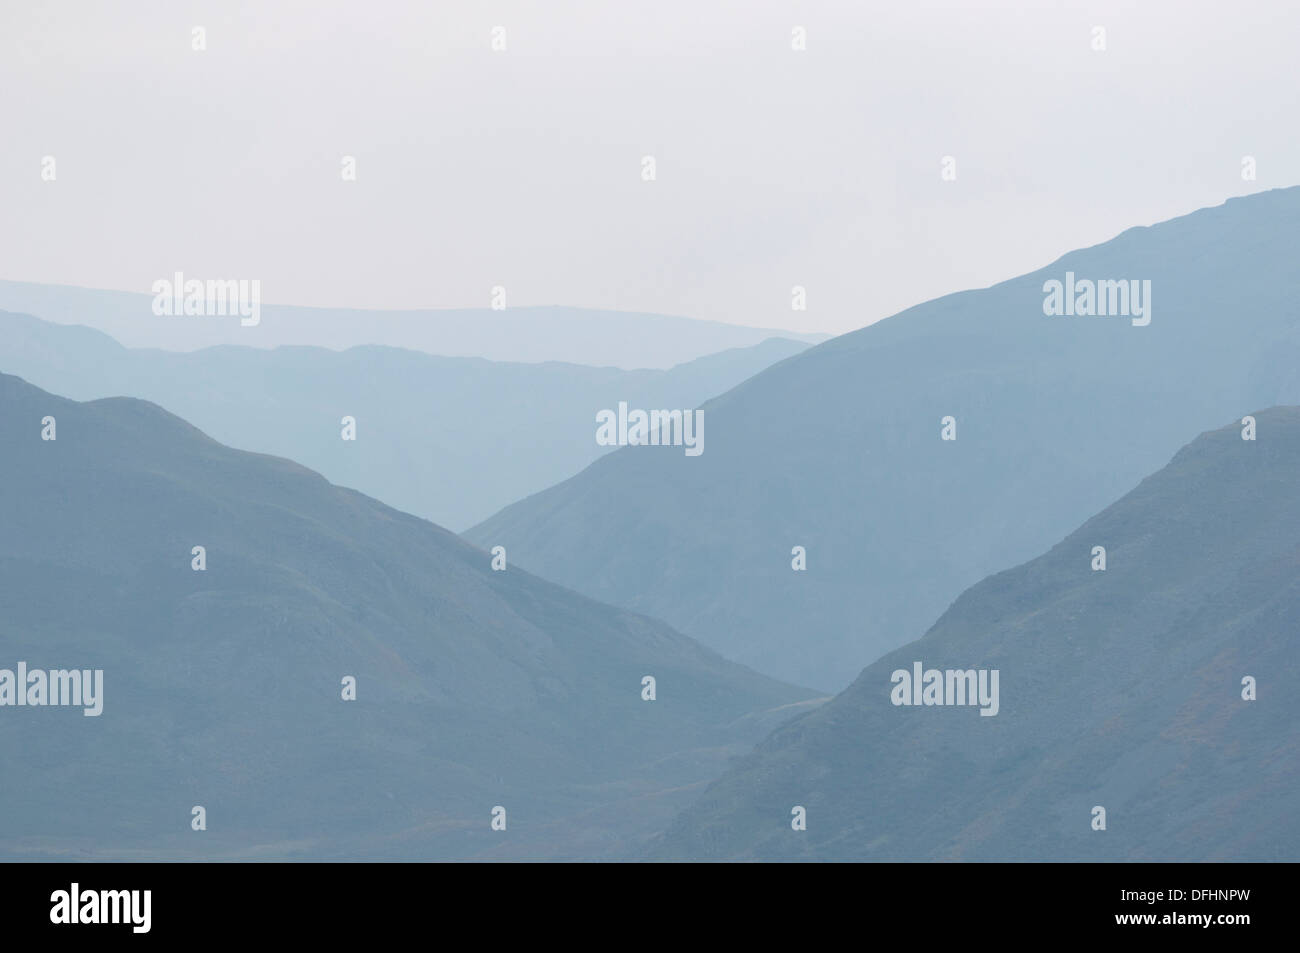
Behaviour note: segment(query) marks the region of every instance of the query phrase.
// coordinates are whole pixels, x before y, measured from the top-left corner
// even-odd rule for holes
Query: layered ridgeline
[[[1244,197],[1155,226],[1132,229],[1105,244],[1072,253],[1040,271],[985,289],[946,296],[806,351],[760,374],[704,406],[705,453],[689,458],[677,448],[633,446],[602,458],[566,482],[510,507],[466,534],[476,543],[506,545],[522,564],[591,596],[660,617],[725,654],[778,677],[831,689],[843,688],[867,663],[922,633],[959,592],[990,573],[1030,558],[1151,473],[1205,426],[1261,406],[1300,402],[1300,263],[1300,188]],[[1124,281],[1129,315],[1055,314],[1047,281],[1072,282],[1077,306],[1100,280]],[[1107,308],[1123,305],[1119,285],[1102,289]],[[805,547],[806,571],[793,570],[795,546]]]
[[[749,347],[775,336],[812,343],[827,339],[826,334],[751,327],[666,315],[553,306],[398,311],[300,307],[274,304],[275,288],[253,275],[217,275],[180,272],[157,276],[159,293],[138,293],[0,280],[0,310],[33,314],[57,323],[89,326],[108,334],[126,346],[184,351],[223,345],[259,347],[314,346],[340,350],[358,346],[378,345],[423,351],[431,354],[526,362],[560,361],[625,368],[666,368],[724,350]],[[184,289],[192,282],[200,282],[204,315],[184,315]],[[239,307],[234,307],[235,286],[240,286]]]
[[[399,512],[283,459],[230,450],[152,404],[122,398],[75,404],[7,375],[0,378],[0,773],[0,854],[11,857],[601,857],[663,826],[685,800],[810,696],[724,660],[658,622],[590,601],[514,568],[493,571],[488,555],[426,521]],[[27,706],[13,704],[19,664],[31,672],[103,670],[103,691],[80,706],[51,706],[53,688],[27,685]],[[207,831],[191,831],[193,807],[205,808]],[[506,808],[507,830],[490,830],[491,811]],[[655,700],[643,700],[645,676],[655,678]],[[355,700],[344,700],[346,677],[355,678]]]
[[[1300,408],[1288,407],[1255,414],[1256,441],[1243,440],[1241,423],[1203,435],[1176,454],[1171,463],[1036,560],[986,579],[963,594],[924,637],[874,663],[834,701],[780,728],[684,814],[650,853],[656,858],[874,860],[1286,860],[1300,852],[1299,698],[1300,568]],[[973,671],[988,704],[951,704],[971,677],[949,680],[948,671]],[[910,683],[916,664],[944,673],[941,695]],[[794,830],[794,807],[804,807],[806,830]]]
[[[155,402],[230,446],[289,457],[318,471],[334,483],[359,489],[393,506],[460,531],[513,502],[575,474],[610,448],[596,444],[596,412],[620,404],[689,410],[808,345],[782,338],[712,355],[666,370],[625,370],[560,363],[523,364],[445,357],[386,347],[362,347],[340,352],[319,348],[216,347],[188,353],[126,348],[91,328],[58,324],[0,311],[0,370],[77,400],[127,395]],[[344,416],[355,419],[355,440],[344,440]]]

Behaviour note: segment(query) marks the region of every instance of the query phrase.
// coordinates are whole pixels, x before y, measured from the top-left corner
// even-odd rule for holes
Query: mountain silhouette
[[[685,457],[678,448],[631,446],[599,459],[579,475],[507,508],[465,534],[482,545],[506,545],[523,565],[584,594],[661,618],[730,657],[786,680],[837,691],[880,655],[916,637],[966,588],[990,573],[1030,558],[1163,464],[1178,447],[1209,425],[1259,407],[1300,402],[1300,265],[1292,250],[1300,239],[1300,187],[1235,199],[1071,253],[1039,271],[984,289],[949,295],[810,349],[767,370],[703,405],[707,446],[699,457]],[[1151,281],[1149,324],[1134,316],[1047,316],[1045,284],[1078,279]],[[795,546],[805,547],[806,571],[792,570]],[[941,439],[947,417],[954,420],[956,440]]]
[[[596,444],[596,412],[625,400],[635,406],[690,410],[770,365],[803,350],[808,345],[780,338],[707,356],[666,370],[625,370],[560,363],[524,364],[438,356],[386,347],[360,347],[341,352],[320,348],[213,347],[191,352],[123,348],[106,335],[85,327],[55,324],[31,316],[0,312],[0,368],[43,388],[78,400],[127,395],[156,402],[229,446],[288,457],[310,467],[337,484],[356,488],[397,508],[460,531],[514,501],[571,476],[609,449]],[[343,416],[356,419],[357,441],[341,440]]]
[[[42,860],[85,851],[97,858],[554,858],[606,856],[656,831],[706,781],[809,698],[810,693],[763,677],[714,654],[657,621],[593,602],[514,568],[493,571],[488,556],[446,530],[377,502],[284,459],[232,450],[150,403],[124,397],[77,404],[6,375],[0,377],[0,669],[104,670],[103,711],[97,718],[68,707],[0,708],[0,855]],[[490,830],[491,810],[506,807],[507,830]],[[195,805],[206,810],[207,831],[190,830]],[[642,700],[644,676],[657,679],[656,700]],[[356,700],[343,700],[343,679],[356,679]],[[204,547],[205,569],[195,570],[197,546]]]
[[[779,728],[679,818],[648,854],[655,858],[804,860],[1271,861],[1292,859],[1300,848],[1300,764],[1295,757],[1300,705],[1292,688],[1300,674],[1295,642],[1300,626],[1300,407],[1283,407],[1256,413],[1256,440],[1243,440],[1240,422],[1202,435],[1177,453],[1170,463],[1035,560],[989,577],[963,593],[923,637],[875,662],[830,703]],[[911,671],[917,661],[926,668],[1000,671],[999,711],[986,718],[975,707],[895,705],[893,672]],[[806,830],[792,829],[795,805],[806,810]],[[1096,546],[1106,547],[1106,569],[1094,568]],[[1245,700],[1247,677],[1256,680],[1257,700]],[[1105,809],[1105,830],[1094,829],[1095,808]]]
[[[744,326],[677,316],[556,306],[455,309],[388,310],[308,307],[261,303],[257,324],[245,326],[239,316],[171,316],[154,314],[154,294],[0,280],[0,310],[33,314],[52,322],[93,327],[128,347],[187,351],[214,346],[311,346],[340,350],[373,344],[434,354],[530,363],[556,361],[629,369],[670,367],[725,350],[749,347],[775,336],[812,343],[828,339],[826,334]],[[185,279],[213,280],[242,278],[251,283],[257,276],[182,275]],[[157,278],[174,282],[172,273]]]

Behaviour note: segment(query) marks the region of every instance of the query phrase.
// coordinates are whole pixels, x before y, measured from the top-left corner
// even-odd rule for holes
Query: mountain
[[[355,488],[398,508],[460,532],[505,505],[571,476],[610,449],[596,444],[596,412],[626,400],[633,406],[691,409],[770,365],[803,350],[807,344],[779,339],[703,357],[668,370],[625,370],[558,363],[522,364],[444,357],[385,347],[360,347],[341,352],[320,348],[216,347],[187,353],[125,348],[98,331],[0,311],[0,368],[43,388],[78,400],[127,395],[156,402],[229,446],[288,457],[313,468],[335,483]],[[356,441],[341,440],[343,416],[356,419]]]
[[[1263,406],[1300,402],[1300,258],[1300,187],[1243,197],[1154,226],[1131,229],[1102,245],[1070,253],[1044,269],[991,287],[947,296],[815,347],[770,368],[704,405],[706,452],[687,458],[676,448],[630,446],[600,459],[566,482],[519,502],[466,533],[473,542],[505,545],[520,563],[584,594],[664,619],[723,653],[773,676],[838,691],[867,664],[921,632],[967,587],[1003,567],[1025,561],[1152,472],[1205,425]],[[1067,273],[1091,281],[1127,279],[1150,283],[1149,316],[1047,316],[1047,281],[1067,282]],[[806,571],[791,570],[794,546],[806,547]],[[944,417],[954,417],[956,440],[942,440]]]
[[[509,566],[493,572],[486,554],[439,527],[337,486],[287,460],[228,449],[155,405],[124,397],[77,404],[3,374],[0,384],[0,619],[0,698],[24,662],[29,671],[103,670],[102,713],[88,718],[78,707],[0,706],[0,856],[12,858],[597,858],[637,843],[781,719],[797,713],[810,695],[730,663],[656,621],[588,600]],[[507,831],[490,830],[490,813],[497,805],[507,808]],[[206,808],[207,831],[191,831],[192,807]],[[642,701],[642,678],[657,679],[657,699]],[[347,676],[356,678],[356,700],[343,700]]]
[[[1256,441],[1243,440],[1240,422],[1198,437],[1156,473],[1041,556],[986,579],[962,594],[923,637],[873,663],[835,700],[779,729],[689,808],[649,853],[655,858],[828,860],[1287,861],[1300,852],[1300,765],[1294,747],[1300,732],[1300,701],[1291,689],[1300,677],[1300,537],[1300,408],[1286,407],[1256,413]],[[998,712],[986,718],[974,707],[894,705],[895,671],[911,671],[917,661],[927,669],[999,671]],[[806,831],[792,829],[792,807],[806,808]],[[1095,546],[1106,547],[1106,569],[1094,570]],[[1245,700],[1244,678],[1256,679],[1257,700]],[[1105,830],[1093,830],[1095,807],[1105,809]]]
[[[674,316],[553,306],[399,311],[301,307],[261,303],[254,324],[244,325],[242,316],[161,316],[154,313],[155,296],[150,294],[0,280],[0,310],[32,314],[57,323],[89,326],[108,334],[125,346],[183,351],[225,345],[265,348],[296,345],[342,350],[363,345],[381,345],[447,356],[479,357],[492,360],[533,363],[555,361],[629,369],[669,367],[724,350],[753,346],[774,336],[811,343],[828,339],[826,334],[741,326]],[[217,277],[182,274],[182,281]],[[254,276],[245,276],[250,294]],[[158,277],[174,283],[173,274]]]

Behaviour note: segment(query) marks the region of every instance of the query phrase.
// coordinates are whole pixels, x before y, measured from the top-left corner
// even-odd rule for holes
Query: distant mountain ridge
[[[505,545],[524,564],[577,591],[667,620],[717,650],[771,675],[828,689],[841,689],[870,661],[921,633],[962,590],[990,573],[1029,558],[1137,483],[1209,423],[1258,407],[1300,402],[1300,262],[1291,251],[1300,240],[1300,187],[1243,197],[1150,227],[1136,228],[1017,279],[927,302],[781,362],[703,405],[709,446],[697,459],[631,446],[602,458],[566,482],[512,505],[465,534],[476,543]],[[1069,273],[1085,279],[1151,281],[1150,324],[1134,327],[1131,317],[1046,316],[1044,285]],[[795,546],[805,549],[807,571],[792,571]],[[957,439],[941,439],[949,416]]]
[[[333,482],[359,489],[393,506],[459,531],[483,519],[503,506],[573,475],[610,448],[596,445],[596,412],[629,400],[633,406],[689,409],[807,346],[798,342],[772,338],[752,347],[713,354],[667,370],[628,371],[560,363],[520,364],[438,356],[383,347],[360,347],[341,352],[305,347],[274,348],[222,347],[183,353],[123,347],[99,331],[0,311],[0,369],[77,400],[128,395],[153,401],[231,446],[288,457],[317,470]],[[341,440],[344,416],[356,419],[357,440]]]
[[[1300,407],[1283,407],[1255,413],[1256,440],[1243,440],[1240,421],[1202,435],[1177,453],[1170,463],[1035,560],[989,577],[962,594],[923,637],[874,662],[832,702],[779,728],[680,817],[647,855],[655,859],[874,861],[1283,861],[1300,852],[1300,762],[1294,755],[1300,731],[1300,700],[1292,689],[1300,675],[1300,536]],[[894,670],[911,670],[918,660],[927,668],[1000,670],[1000,711],[985,718],[973,708],[901,706],[891,700]],[[793,806],[806,810],[806,831],[790,826]],[[1105,571],[1095,569],[1095,546],[1106,547]]]
[[[288,460],[228,449],[155,405],[124,397],[78,404],[0,374],[0,669],[103,669],[103,713],[90,719],[69,708],[0,707],[0,855],[11,858],[571,858],[623,853],[661,827],[690,794],[811,696],[728,662],[656,621],[590,601],[518,570],[492,571],[488,555],[440,528],[341,487]],[[506,832],[490,830],[491,810],[500,804],[509,812]],[[207,831],[190,830],[192,806],[206,809]],[[356,678],[356,701],[341,697],[343,677]],[[643,700],[645,676],[657,679],[657,699]],[[205,547],[205,569],[195,571],[195,546]]]
[[[0,310],[31,314],[56,323],[86,325],[108,334],[125,346],[183,351],[225,345],[257,347],[306,346],[340,350],[369,345],[403,348],[446,357],[477,357],[497,361],[537,363],[552,361],[627,369],[664,369],[728,349],[753,346],[774,336],[811,343],[829,339],[827,334],[752,327],[675,316],[555,306],[397,311],[306,307],[261,303],[258,324],[244,327],[239,316],[156,316],[152,294],[0,280]],[[274,296],[273,289],[263,281],[260,294]],[[189,274],[188,278],[215,280],[217,276]],[[172,274],[158,277],[171,282]],[[258,276],[241,276],[249,282]]]

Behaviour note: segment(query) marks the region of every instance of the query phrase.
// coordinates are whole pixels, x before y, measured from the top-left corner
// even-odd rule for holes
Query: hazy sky
[[[159,277],[260,278],[265,302],[354,307],[486,307],[492,286],[505,285],[510,305],[560,304],[659,312],[799,330],[845,332],[942,293],[989,284],[1038,267],[1067,251],[1246,192],[1300,183],[1300,85],[1295,78],[1300,5],[1267,2],[779,2],[775,0],[525,0],[521,2],[139,2],[6,3],[0,9],[0,278],[144,291]],[[790,286],[807,286],[808,311],[791,312]],[[1241,180],[1242,156],[1257,157],[1258,181]],[[357,182],[341,180],[342,156],[357,157]],[[641,181],[644,155],[656,157],[657,181]],[[57,180],[41,181],[42,157],[55,156]],[[940,161],[955,157],[957,180],[941,180]],[[793,27],[806,28],[807,50],[791,50]],[[1106,28],[1106,51],[1093,51],[1093,26]],[[207,50],[192,50],[193,27],[205,27]],[[495,26],[504,27],[507,50],[491,50]]]

